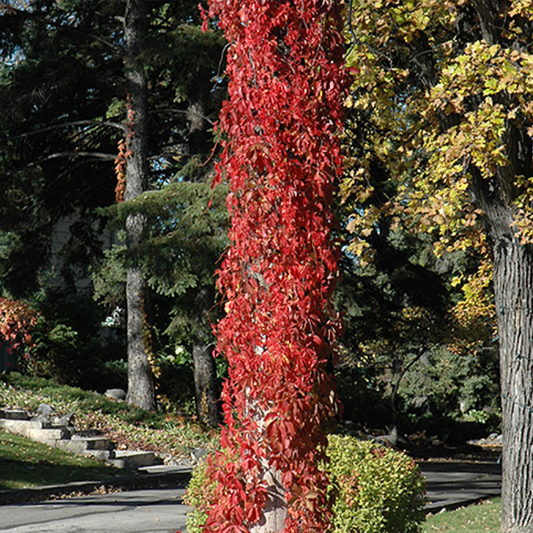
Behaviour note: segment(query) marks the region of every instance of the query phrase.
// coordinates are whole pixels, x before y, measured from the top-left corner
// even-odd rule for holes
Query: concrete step
[[[51,427],[51,424],[47,425],[40,421],[27,420],[19,419],[0,419],[0,427],[8,431],[24,435],[31,430],[36,429],[42,429],[47,427]]]
[[[114,453],[114,459],[108,460],[108,463],[116,467],[130,470],[153,465],[161,464],[163,463],[162,459],[152,452],[136,451],[128,451],[116,450]]]
[[[52,442],[65,439],[69,439],[71,435],[71,429],[62,427],[54,428],[51,425],[41,421],[14,419],[0,419],[0,428],[12,433],[18,434],[31,439],[51,445]]]
[[[16,410],[0,410],[0,428],[69,452],[81,455],[89,455],[116,467],[131,470],[163,464],[163,460],[153,452],[135,451],[120,451],[114,450],[115,444],[107,437],[98,435],[97,431],[80,432],[80,434],[75,434],[75,428],[67,424],[61,419],[51,421],[40,417],[32,419],[26,411]]]
[[[157,465],[145,466],[137,468],[140,474],[153,474],[151,475],[160,474],[191,474],[193,470],[192,466],[186,465],[169,465],[159,464]]]
[[[87,437],[74,434],[71,439],[73,443],[76,442],[84,445],[86,451],[93,450],[108,450],[111,448],[112,444],[109,438],[103,436]]]
[[[27,436],[33,440],[47,444],[51,446],[55,446],[55,443],[59,441],[70,439],[71,434],[69,430],[65,428],[46,428],[42,429],[34,428],[29,430]]]
[[[30,415],[26,410],[0,409],[0,419],[17,420],[30,420]]]
[[[104,437],[92,438],[79,437],[79,436],[74,435],[69,439],[55,442],[58,447],[65,451],[80,455],[90,455],[105,461],[107,461],[112,452],[113,444],[109,439]]]

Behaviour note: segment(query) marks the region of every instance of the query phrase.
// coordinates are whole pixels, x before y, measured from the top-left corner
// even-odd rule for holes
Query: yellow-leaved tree
[[[340,192],[353,207],[350,225],[353,235],[351,250],[367,262],[373,253],[365,238],[381,217],[389,217],[393,224],[402,224],[434,236],[436,254],[441,257],[461,250],[477,259],[478,270],[457,277],[455,283],[463,287],[464,299],[455,309],[458,320],[466,322],[479,316],[496,319],[500,358],[503,441],[502,531],[515,533],[533,531],[533,495],[530,488],[533,475],[533,178],[532,149],[533,125],[533,0],[465,0],[352,0],[348,5],[350,44],[348,60],[359,72],[348,103],[360,121],[367,121],[374,130],[369,150],[386,166],[389,180],[394,184],[388,197],[377,202],[369,175],[371,162],[363,157],[353,161]]]

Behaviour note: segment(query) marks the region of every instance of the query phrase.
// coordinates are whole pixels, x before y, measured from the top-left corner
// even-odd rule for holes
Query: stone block
[[[146,452],[122,451],[116,450],[114,454],[115,458],[107,462],[119,468],[128,469],[135,469],[141,467],[150,466],[163,463],[163,461],[152,452]]]
[[[125,401],[127,395],[125,391],[122,389],[115,388],[117,389],[109,389],[105,392],[105,396],[110,399],[112,399],[118,401]]]
[[[77,435],[73,435],[71,439],[73,443],[83,443],[85,450],[108,450],[111,445],[110,439],[106,437],[88,437]]]
[[[10,420],[29,420],[30,418],[29,413],[25,410],[18,410],[4,409],[0,411],[0,418]]]
[[[28,437],[36,441],[51,445],[55,445],[55,441],[65,440],[70,438],[70,433],[67,429],[63,428],[50,428],[42,429],[34,428],[28,430]]]

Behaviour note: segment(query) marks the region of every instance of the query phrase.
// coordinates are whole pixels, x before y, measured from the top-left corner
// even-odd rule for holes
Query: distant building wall
[[[9,349],[9,343],[0,340],[0,372],[6,372],[13,371],[18,369],[18,365],[17,358],[15,352]]]
[[[64,264],[63,249],[72,237],[76,235],[75,228],[76,223],[81,217],[79,213],[74,213],[59,220],[56,225],[51,236],[51,256],[50,271],[56,274],[60,272]],[[104,230],[98,236],[102,249],[109,249],[116,241],[116,237],[115,233]],[[75,276],[75,284],[77,289],[86,289],[92,286],[92,282],[89,277]]]

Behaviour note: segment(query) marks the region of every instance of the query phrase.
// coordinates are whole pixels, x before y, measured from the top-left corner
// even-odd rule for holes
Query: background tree
[[[318,464],[325,459],[325,426],[334,414],[336,405],[330,371],[336,324],[329,301],[336,276],[338,249],[332,244],[334,219],[331,207],[334,187],[341,163],[338,136],[345,83],[343,68],[340,5],[331,1],[281,2],[212,0],[209,10],[229,40],[228,57],[229,97],[221,112],[221,128],[226,136],[219,172],[229,179],[230,247],[220,268],[219,283],[224,293],[226,315],[217,326],[218,352],[228,358],[229,376],[223,391],[226,428],[222,432],[223,451],[210,471],[217,484],[215,501],[205,531],[306,532],[327,530],[330,523],[325,474]]]
[[[97,208],[114,203],[116,179],[113,169],[119,143],[126,136],[126,85],[124,60],[124,4],[120,2],[89,3],[76,1],[14,3],[0,15],[2,54],[7,59],[2,70],[2,105],[10,112],[3,115],[0,127],[3,140],[1,154],[4,206],[2,220],[0,271],[2,289],[11,294],[34,298],[52,267],[58,282],[71,292],[80,291],[80,280],[88,279],[88,269],[103,257],[101,237],[105,218]],[[147,150],[148,168],[147,188],[158,189],[176,179],[183,181],[202,181],[211,167],[201,165],[211,153],[210,117],[217,112],[221,92],[212,79],[219,67],[223,44],[216,34],[204,35],[200,32],[196,2],[150,2],[147,37],[143,42],[143,53],[132,65],[148,78],[150,84],[148,121],[151,133]],[[59,251],[56,245],[58,227],[66,231],[66,242]],[[58,265],[59,256],[65,259]]]
[[[32,2],[23,7],[19,2],[11,9],[4,8],[0,18],[0,39],[3,62],[1,103],[3,110],[0,131],[2,139],[0,162],[2,174],[2,198],[0,271],[3,290],[14,296],[28,296],[38,289],[41,277],[52,262],[51,253],[54,246],[54,267],[58,278],[73,291],[77,289],[77,282],[87,277],[87,268],[92,256],[98,255],[101,245],[98,241],[100,225],[93,209],[113,202],[113,180],[109,168],[116,155],[116,134],[121,132],[123,126],[106,118],[106,101],[113,96],[120,66],[120,58],[110,52],[110,43],[95,39],[94,34],[109,33],[108,18],[117,14],[110,4],[94,15],[83,9],[70,13],[55,2]],[[53,232],[61,223],[65,234],[61,246]]]
[[[147,86],[148,82],[141,59],[148,33],[148,6],[144,0],[128,0],[125,5],[124,26],[125,50],[124,66],[128,99],[127,105],[126,138],[124,145],[125,171],[125,183],[124,200],[128,201],[141,195],[148,187],[148,103]],[[130,214],[126,220],[126,245],[132,262],[128,265],[126,289],[127,315],[128,385],[127,402],[150,411],[155,410],[156,405],[154,380],[149,358],[151,350],[149,343],[150,313],[146,285],[140,266],[130,253],[140,244],[146,222],[141,214]]]
[[[345,176],[337,198],[337,209],[346,245],[341,263],[342,277],[337,294],[338,306],[345,314],[345,332],[341,338],[342,350],[336,373],[345,410],[343,417],[369,431],[389,429],[394,440],[396,431],[423,432],[442,438],[467,436],[466,431],[483,431],[484,427],[464,423],[470,409],[491,409],[495,406],[490,396],[497,388],[498,374],[493,339],[494,324],[490,314],[478,308],[475,315],[470,311],[472,304],[466,305],[459,281],[478,269],[479,255],[462,249],[438,258],[434,252],[435,236],[424,232],[411,232],[409,224],[410,216],[394,204],[401,183],[394,170],[394,152],[383,147],[406,127],[383,119],[385,112],[379,108],[373,113],[375,102],[366,98],[368,83],[360,95],[355,88],[356,101],[350,97],[343,144],[346,155]],[[461,375],[464,383],[450,386],[450,379],[454,380]],[[480,368],[481,361],[487,362],[494,359],[489,368]],[[487,415],[487,421],[496,419]],[[437,383],[441,376],[444,384]]]
[[[195,396],[197,417],[203,423],[214,426],[218,425],[219,399],[217,372],[213,355],[214,339],[211,324],[220,313],[215,304],[214,270],[223,250],[227,245],[227,210],[225,204],[226,187],[220,185],[212,189],[210,180],[195,183],[184,181],[171,183],[161,189],[148,192],[131,202],[122,202],[113,209],[114,224],[120,228],[129,214],[140,214],[146,219],[145,232],[136,253],[143,275],[152,291],[153,331],[155,366],[168,366],[159,356],[176,358],[175,351],[184,349],[190,356],[193,375],[188,376],[198,390],[191,389],[184,378],[172,374],[185,374],[187,360],[183,360],[175,371],[164,367],[158,381],[158,393],[177,400],[183,387]],[[127,262],[124,245],[117,245],[106,253],[106,259],[95,269],[96,297],[111,308],[124,305],[125,266]]]
[[[394,178],[399,183],[398,192],[388,205],[389,212],[407,213],[418,230],[433,235],[437,241],[436,251],[440,256],[459,251],[479,255],[479,270],[462,280],[466,303],[457,307],[458,318],[496,315],[499,339],[502,411],[504,436],[503,455],[502,531],[529,531],[533,526],[533,502],[528,487],[533,471],[531,389],[532,354],[529,339],[532,333],[531,294],[530,198],[532,113],[531,104],[531,21],[533,10],[530,2],[435,2],[425,0],[403,4],[388,2],[378,5],[363,2],[351,3],[351,25],[354,37],[351,60],[362,71],[354,91],[354,105],[371,113],[376,122],[384,125],[388,135],[383,138],[381,153],[396,155],[388,158]],[[362,170],[350,186],[362,192],[365,188]],[[359,226],[370,226],[374,220],[369,215]],[[494,289],[494,304],[489,300]]]

